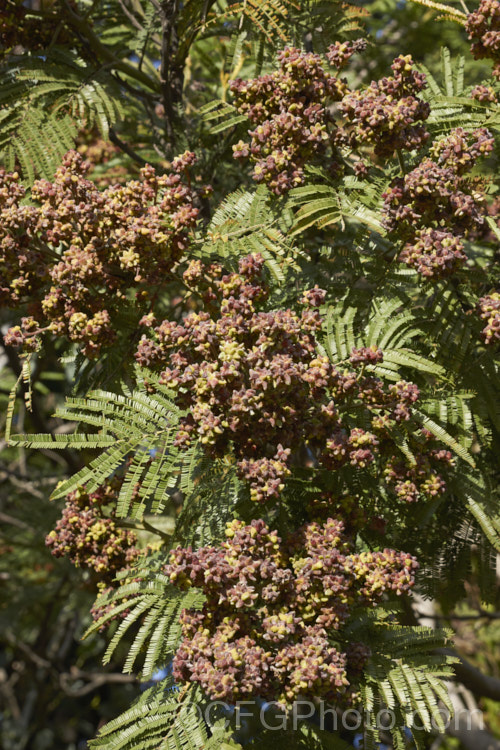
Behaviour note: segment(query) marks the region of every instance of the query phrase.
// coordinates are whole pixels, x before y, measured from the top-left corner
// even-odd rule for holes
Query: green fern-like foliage
[[[80,449],[102,449],[100,455],[71,478],[60,484],[54,494],[55,498],[64,496],[81,485],[86,485],[90,491],[97,489],[106,479],[123,466],[127,465],[125,477],[118,501],[117,512],[122,517],[142,518],[147,504],[153,514],[161,512],[168,500],[168,489],[176,485],[182,466],[189,463],[189,454],[180,456],[178,452],[171,444],[180,413],[168,396],[168,391],[160,387],[156,394],[148,394],[144,389],[125,395],[118,395],[111,392],[98,391],[91,393],[87,399],[69,399],[57,413],[59,417],[98,429],[98,434],[79,433],[69,436],[30,436],[22,443],[28,447],[49,447],[56,449],[65,446]],[[137,495],[137,486],[142,487]]]
[[[248,187],[248,175],[230,162],[232,184],[244,183],[225,196],[214,208],[201,205],[196,237],[154,299],[156,314],[182,323],[183,312],[203,310],[203,301],[185,290],[182,273],[189,261],[217,262],[230,273],[247,254],[261,254],[270,293],[266,309],[298,309],[301,293],[317,285],[325,290],[317,355],[328,359],[340,372],[349,368],[352,350],[366,347],[383,352],[383,360],[363,365],[363,375],[375,376],[388,385],[407,379],[421,391],[410,421],[389,425],[389,436],[406,465],[416,467],[415,433],[422,427],[454,456],[444,493],[407,506],[390,495],[382,476],[362,472],[347,463],[334,472],[319,467],[307,444],[301,446],[278,503],[265,507],[252,503],[248,486],[238,475],[231,445],[224,457],[213,458],[199,440],[182,449],[175,444],[180,420],[186,415],[155,373],[130,365],[138,338],[136,316],[129,310],[118,324],[121,343],[95,366],[73,349],[64,349],[63,365],[76,368],[74,392],[54,413],[66,431],[53,434],[13,434],[15,388],[24,383],[26,406],[31,408],[30,369],[40,353],[25,354],[7,412],[7,440],[24,449],[81,451],[83,467],[57,486],[51,497],[59,500],[83,485],[90,494],[114,476],[121,480],[114,510],[117,524],[155,539],[97,600],[88,637],[106,629],[110,641],[103,661],[121,661],[124,671],[148,680],[170,665],[181,640],[180,613],[185,609],[201,609],[204,597],[195,589],[178,592],[164,571],[170,551],[177,546],[221,545],[228,520],[263,518],[282,534],[312,519],[311,502],[326,494],[344,499],[351,496],[370,520],[386,522],[382,544],[413,553],[422,561],[417,584],[420,595],[438,598],[445,611],[459,603],[473,570],[483,602],[494,600],[496,554],[500,551],[500,516],[492,461],[500,430],[498,362],[482,338],[477,306],[479,295],[489,293],[494,280],[495,242],[478,235],[467,238],[468,265],[455,276],[424,283],[415,270],[398,262],[399,249],[381,218],[384,193],[393,180],[418,164],[419,154],[408,150],[362,177],[348,173],[337,179],[322,163],[306,163],[303,184],[276,198],[265,186]],[[113,0],[96,11],[100,59],[53,46],[44,51],[9,58],[5,85],[0,94],[0,154],[6,168],[19,168],[29,186],[37,176],[50,177],[82,128],[95,129],[106,139],[120,121],[135,147],[117,141],[141,165],[144,142],[161,169],[180,145],[204,152],[247,131],[250,124],[228,100],[228,75],[257,75],[271,69],[276,48],[296,43],[324,54],[330,42],[356,33],[360,12],[329,1],[256,0],[234,3],[193,0],[173,6],[146,1]],[[369,750],[383,740],[377,718],[390,710],[397,721],[391,730],[395,749],[406,750],[408,727],[418,748],[425,748],[424,734],[445,731],[441,709],[453,710],[445,683],[453,677],[453,660],[439,651],[452,637],[449,631],[398,625],[401,613],[386,600],[375,611],[356,611],[346,626],[348,640],[365,642],[371,651],[360,680],[359,705],[365,713],[363,747]],[[201,750],[252,748],[289,748],[346,750],[339,733],[318,727],[317,715],[279,733],[253,727],[244,739],[234,719],[205,712],[208,698],[192,686],[178,687],[169,676],[143,692],[130,709],[103,727],[91,746],[97,750]],[[431,140],[457,127],[500,129],[499,105],[470,98],[463,59],[442,50],[440,76],[427,73]],[[180,72],[205,59],[218,97],[197,108],[199,92]],[[381,536],[368,523],[351,537],[358,550],[381,549]],[[96,45],[84,15],[68,9],[65,24]],[[479,179],[494,193],[494,170],[489,167]],[[495,216],[487,221],[493,238],[500,238]],[[181,314],[169,303],[176,294],[181,300]],[[338,411],[346,418],[352,405],[341,403]],[[199,172],[212,176],[203,155]],[[173,94],[187,98],[185,112]],[[171,70],[177,71],[178,79],[169,89]],[[219,71],[213,50],[223,58]],[[181,132],[187,122],[195,134]]]
[[[436,79],[426,67],[422,65],[422,70],[426,75],[428,88],[427,93],[428,100],[431,105],[431,114],[429,120],[429,126],[434,134],[439,135],[449,132],[450,128],[461,127],[472,129],[485,126],[496,131],[500,126],[500,117],[497,106],[491,103],[478,102],[467,95],[467,83],[465,77],[465,57],[460,57],[453,59],[449,50],[444,47],[441,51],[441,74],[440,79]]]
[[[427,628],[384,628],[374,625],[374,637],[378,642],[380,650],[370,663],[366,671],[366,681],[361,689],[364,705],[370,717],[364,742],[373,748],[380,739],[376,718],[384,708],[392,710],[396,718],[396,727],[390,730],[396,747],[405,747],[404,726],[409,728],[417,747],[425,746],[420,742],[423,738],[422,728],[429,733],[433,730],[444,731],[445,723],[440,703],[453,715],[453,706],[442,680],[453,676],[452,659],[439,654],[429,657],[429,651],[440,646],[445,636],[450,634]]]
[[[171,660],[180,641],[180,626],[178,621],[181,610],[199,607],[204,600],[196,590],[191,590],[185,595],[173,590],[167,577],[159,573],[142,581],[123,584],[116,590],[98,598],[96,605],[107,610],[91,627],[86,635],[101,629],[123,611],[128,612],[121,621],[110,641],[104,657],[104,663],[109,663],[117,647],[130,629],[140,621],[140,626],[131,640],[130,647],[123,668],[124,672],[137,671],[137,661],[143,662],[141,677],[145,680],[150,679],[161,664],[166,664]]]
[[[62,52],[51,55],[49,63],[42,57],[21,58],[2,70],[6,82],[0,94],[0,157],[6,168],[13,170],[18,163],[27,182],[31,183],[37,177],[51,178],[59,165],[64,154],[73,147],[78,131],[83,128],[91,129],[96,127],[106,139],[109,134],[109,128],[125,116],[120,88],[110,75],[100,71],[94,71],[80,59]]]
[[[127,711],[106,725],[101,731],[97,739],[91,741],[91,747],[96,749],[117,750],[139,750],[162,747],[168,750],[189,750],[200,747],[224,747],[224,742],[231,743],[231,736],[224,728],[224,723],[219,723],[212,727],[212,745],[206,745],[208,738],[208,731],[201,712],[196,709],[196,694],[192,690],[179,692],[173,687],[171,679],[162,680],[157,686],[147,689],[138,701]],[[227,744],[228,750],[236,745]]]
[[[236,21],[240,28],[246,25],[254,26],[267,41],[272,42],[275,38],[282,42],[286,41],[287,37],[286,29],[287,25],[286,21],[290,10],[295,6],[290,0],[249,0],[249,2],[239,3],[227,3],[225,7],[212,12],[207,19],[207,28],[212,24],[227,23],[231,21]]]
[[[338,37],[360,29],[360,9],[354,5],[342,4],[336,0],[309,0],[303,4],[291,0],[249,0],[245,2],[219,2],[208,15],[204,26],[209,29],[214,25],[233,25],[239,32],[243,31],[255,35],[266,43],[284,45],[288,43],[301,43],[304,33],[309,33],[313,29],[313,43],[316,48],[324,47],[324,39]]]

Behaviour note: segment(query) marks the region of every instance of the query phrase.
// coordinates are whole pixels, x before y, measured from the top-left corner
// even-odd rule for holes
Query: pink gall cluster
[[[489,345],[498,343],[500,340],[500,292],[494,292],[481,298],[478,303],[479,315],[482,320],[487,322],[482,332],[485,343]]]
[[[399,456],[394,455],[387,463],[384,473],[388,486],[392,487],[398,499],[407,503],[414,503],[423,498],[429,500],[444,493],[446,489],[446,483],[440,471],[444,468],[452,468],[455,463],[452,453],[437,444],[433,435],[425,428],[419,431],[425,442],[424,449],[415,454],[415,462],[411,463]]]
[[[345,81],[327,72],[319,55],[303,52],[295,48],[287,48],[278,55],[279,71],[248,81],[237,79],[231,83],[236,108],[257,127],[250,131],[251,142],[241,141],[233,147],[235,158],[250,159],[255,163],[253,175],[255,180],[266,183],[278,196],[303,182],[305,165],[315,159],[330,165],[331,172],[336,173],[340,170],[336,147],[347,145],[351,149],[372,147],[375,155],[382,158],[391,157],[396,150],[411,150],[422,147],[429,136],[422,122],[429,116],[429,105],[418,98],[418,93],[425,87],[425,77],[414,69],[411,57],[397,57],[392,64],[393,76],[374,81],[364,90],[350,91]],[[353,42],[337,43],[330,46],[326,56],[330,64],[339,70],[347,64],[351,56],[365,47],[363,39]],[[338,103],[335,117],[330,105]],[[362,174],[358,166],[355,173]]]
[[[478,9],[467,16],[466,28],[469,38],[472,42],[471,49],[473,55],[475,59],[490,59],[494,62],[493,73],[494,78],[500,79],[500,0],[481,0]]]
[[[455,129],[448,135],[434,142],[430,149],[430,154],[439,166],[452,169],[456,175],[461,176],[470,171],[479,158],[488,156],[494,148],[494,139],[492,135],[485,127],[469,132],[460,127]]]
[[[260,310],[268,297],[261,255],[251,255],[241,260],[238,273],[225,273],[219,265],[204,266],[198,261],[193,261],[184,275],[185,281],[198,291],[205,303],[205,311],[191,313],[180,322],[164,321],[153,328],[151,318],[144,321],[150,330],[141,340],[136,356],[139,363],[160,372],[160,383],[175,390],[177,404],[188,413],[181,421],[175,443],[185,448],[198,439],[210,456],[222,457],[232,452],[236,458],[238,475],[249,483],[252,499],[260,502],[279,497],[298,451],[306,443],[321,465],[334,469],[349,466],[364,469],[387,454],[386,443],[392,444],[388,427],[393,423],[405,423],[411,418],[413,405],[418,397],[418,387],[404,381],[387,387],[380,379],[366,375],[363,365],[370,366],[382,360],[381,350],[368,348],[354,350],[351,356],[354,370],[336,368],[327,357],[317,353],[317,338],[322,328],[322,319],[315,306],[325,298],[322,290],[314,289],[304,295],[305,310],[299,313],[290,309]],[[353,422],[354,415],[362,422],[373,420],[378,431],[376,435]]]
[[[429,151],[433,158],[426,157],[412,170],[402,177],[396,178],[384,195],[384,223],[393,237],[402,240],[404,244],[399,259],[417,270],[423,276],[429,278],[441,278],[452,273],[462,266],[467,259],[462,240],[483,227],[486,210],[484,192],[466,177],[479,158],[487,155],[493,150],[493,137],[484,127],[469,133],[458,127],[447,136],[435,142]]]
[[[117,483],[112,481],[92,493],[87,492],[83,486],[68,495],[61,519],[57,523],[55,529],[46,536],[46,543],[55,557],[68,557],[75,566],[90,570],[103,582],[111,582],[119,571],[134,563],[139,554],[136,544],[136,537],[133,532],[124,530],[116,525],[114,509],[106,510],[116,500],[118,487]]]
[[[329,129],[328,102],[339,100],[347,89],[345,83],[325,71],[320,56],[312,53],[305,53],[295,48],[286,48],[278,54],[279,71],[248,81],[237,79],[231,82],[230,86],[237,109],[256,127],[248,133],[252,139],[249,143],[241,141],[233,146],[234,156],[240,159],[251,159],[255,164],[253,174],[255,180],[267,184],[272,191],[280,195],[301,184],[304,178],[304,165],[314,157],[321,156],[333,145],[334,138]]]
[[[374,153],[381,158],[391,157],[397,151],[420,149],[428,141],[429,134],[422,123],[428,118],[430,111],[429,105],[418,98],[418,94],[425,86],[425,76],[414,69],[411,56],[399,56],[392,64],[393,76],[372,82],[368,88],[350,92],[341,100],[340,107],[346,119],[344,126],[348,144],[354,148],[368,143],[374,145]]]
[[[119,311],[131,306],[130,290],[135,290],[135,302],[140,308],[148,298],[147,285],[157,284],[167,278],[173,266],[188,247],[190,230],[195,226],[199,209],[194,207],[194,192],[182,182],[182,173],[194,157],[185,154],[170,174],[159,176],[151,166],[143,167],[139,180],[131,180],[124,185],[115,184],[101,191],[86,176],[90,165],[76,151],[69,151],[52,182],[40,180],[34,184],[31,196],[35,206],[23,204],[25,192],[16,173],[0,172],[0,305],[15,306],[27,300],[29,315],[6,335],[8,344],[35,350],[40,335],[49,332],[56,336],[64,336],[80,345],[86,357],[97,357],[102,347],[113,342],[116,336],[114,320]]]
[[[411,267],[416,269],[421,276],[429,278],[440,278],[451,274],[461,267],[467,259],[461,239],[450,232],[438,230],[431,228],[416,230],[413,240],[406,243],[399,256],[399,260]]]
[[[354,41],[337,42],[329,46],[326,56],[329,63],[338,70],[341,70],[346,67],[353,55],[366,49],[367,43],[365,39],[358,39]]]
[[[362,366],[368,364],[376,364],[383,361],[383,352],[376,346],[368,347],[354,348],[351,353],[349,360],[353,366]]]
[[[227,525],[226,540],[220,547],[178,548],[172,551],[166,571],[174,585],[182,589],[196,587],[203,590],[207,599],[201,611],[185,610],[181,613],[182,641],[174,659],[173,671],[176,681],[199,683],[210,698],[235,702],[246,697],[258,696],[287,706],[300,696],[349,703],[353,696],[353,685],[371,653],[363,643],[343,642],[342,629],[354,609],[360,607],[373,607],[387,594],[402,595],[411,589],[418,564],[411,555],[388,549],[378,552],[355,553],[345,534],[342,522],[329,518],[323,523],[309,523],[282,541],[276,531],[271,531],[263,520],[254,520],[248,525],[236,520]],[[330,643],[334,633],[336,645]]]
[[[480,102],[485,103],[498,103],[497,97],[494,91],[491,87],[483,85],[476,85],[472,90],[470,95],[474,99]]]

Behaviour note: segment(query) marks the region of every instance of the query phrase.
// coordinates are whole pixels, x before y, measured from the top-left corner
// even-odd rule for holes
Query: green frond
[[[224,539],[225,526],[234,516],[235,509],[242,498],[246,497],[246,490],[241,481],[237,478],[234,464],[222,462],[213,463],[205,457],[193,469],[190,478],[191,486],[185,488],[189,491],[189,500],[185,503],[177,520],[176,527],[176,536],[184,545],[188,544],[200,546]]]
[[[374,625],[372,632],[376,644],[366,669],[363,689],[364,707],[368,715],[366,729],[373,742],[378,742],[377,713],[382,708],[391,708],[400,717],[392,731],[401,733],[402,727],[406,726],[413,732],[415,719],[428,731],[445,729],[440,709],[440,700],[452,714],[453,708],[443,681],[452,676],[452,664],[457,659],[435,652],[451,635],[451,631],[419,627],[402,627],[380,623]],[[396,741],[404,739],[401,735]]]
[[[214,213],[207,232],[208,241],[194,251],[198,257],[208,260],[215,258],[226,260],[235,267],[238,259],[250,253],[260,253],[264,259],[268,270],[276,284],[283,284],[287,269],[296,268],[291,245],[278,228],[270,208],[270,195],[265,187],[260,187],[254,192],[239,190],[229,195]]]
[[[136,671],[138,659],[142,661],[141,677],[146,680],[150,678],[156,670],[166,664],[173,656],[181,638],[181,629],[178,617],[183,609],[200,608],[203,602],[203,596],[198,590],[192,589],[184,593],[172,587],[168,578],[161,574],[156,574],[153,578],[119,587],[111,593],[98,598],[96,606],[106,606],[107,610],[85,633],[85,637],[107,625],[121,612],[126,612],[126,616],[121,620],[108,645],[103,661],[109,664],[118,646],[131,628],[136,625],[129,647],[123,669],[124,673]]]
[[[87,398],[71,398],[56,412],[56,416],[79,425],[97,428],[98,432],[89,434],[80,432],[72,435],[40,435],[16,436],[12,444],[27,447],[61,448],[66,447],[101,449],[99,455],[74,475],[59,484],[54,493],[53,498],[61,498],[83,484],[92,492],[121,468],[125,472],[117,506],[117,514],[123,517],[141,518],[148,505],[154,513],[160,513],[168,499],[168,489],[176,485],[184,463],[190,460],[190,451],[180,453],[172,444],[180,413],[170,399],[168,390],[160,387],[156,393],[150,394],[140,389],[127,396],[105,391],[91,391]]]
[[[209,15],[206,25],[207,29],[213,25],[227,24],[231,22],[238,22],[238,28],[251,29],[259,34],[269,43],[276,41],[282,43],[288,41],[287,24],[290,11],[298,5],[291,0],[245,0],[244,2],[228,3],[224,9],[215,11]]]
[[[464,479],[463,491],[467,498],[468,509],[478,523],[489,542],[496,551],[500,553],[500,514],[498,508],[498,498],[493,492],[483,477],[476,477],[466,476]]]
[[[409,343],[416,337],[422,335],[422,330],[414,313],[407,310],[398,296],[391,298],[374,299],[372,303],[373,314],[366,330],[366,345],[379,347],[383,352],[387,348],[396,349]]]
[[[215,135],[240,124],[247,121],[247,117],[238,113],[237,109],[229,103],[218,100],[214,100],[205,105],[200,108],[199,113],[205,122],[209,124],[209,134]],[[211,125],[215,121],[217,122]]]
[[[465,61],[463,56],[452,59],[450,52],[446,47],[441,49],[441,81],[437,80],[425,66],[420,66],[426,76],[428,88],[423,92],[423,97],[427,99],[431,106],[431,112],[427,122],[431,131],[435,135],[439,135],[449,132],[451,128],[462,127],[468,129],[486,127],[497,130],[500,126],[500,115],[496,105],[486,102],[480,102],[465,95],[464,84],[464,73]]]
[[[347,360],[356,344],[357,337],[354,330],[354,322],[359,310],[356,307],[347,305],[345,308],[343,302],[339,307],[329,309],[326,316],[326,339],[324,343],[327,353],[334,362],[339,362]]]
[[[420,410],[416,409],[415,414],[422,420],[423,426],[431,432],[438,440],[446,445],[458,456],[469,464],[473,469],[476,465],[474,459],[467,449],[456,440],[449,432]]]
[[[130,709],[103,727],[95,740],[90,741],[90,747],[94,750],[143,750],[161,747],[164,750],[195,750],[204,746],[207,739],[207,729],[201,713],[197,711],[192,701],[194,691],[178,693],[172,686],[171,678],[167,678],[154,687],[146,690]]]
[[[481,600],[485,602],[494,602],[496,581],[496,552],[499,548],[498,525],[498,497],[487,478],[476,473],[464,471],[458,476],[449,477],[450,498],[459,499],[459,503],[446,503],[441,505],[441,515],[444,525],[450,529],[450,533],[444,538],[439,534],[439,544],[432,544],[427,554],[428,561],[418,578],[421,590],[427,597],[438,598],[444,609],[452,609],[466,595],[464,583],[473,574],[479,585]]]
[[[13,168],[17,161],[21,168],[25,182],[31,185],[36,177],[52,178],[64,154],[73,147],[79,129],[96,127],[106,139],[110,127],[124,117],[123,98],[119,87],[111,76],[101,71],[95,72],[79,59],[67,53],[57,52],[49,60],[26,56],[18,59],[17,65],[5,69],[6,84],[0,93],[0,155],[8,168]]]
[[[13,170],[18,162],[27,184],[32,184],[37,177],[51,178],[56,170],[60,165],[62,158],[69,149],[73,148],[78,129],[73,119],[69,115],[46,112],[40,109],[33,109],[11,112],[8,124],[4,120],[0,135],[0,152],[8,170]]]
[[[292,237],[296,236],[313,226],[317,226],[321,228],[334,224],[351,222],[363,225],[383,236],[385,231],[380,220],[380,211],[374,210],[381,199],[375,185],[351,178],[347,178],[341,191],[327,184],[313,184],[293,189],[290,194],[290,202],[292,206],[299,206],[290,235]]]

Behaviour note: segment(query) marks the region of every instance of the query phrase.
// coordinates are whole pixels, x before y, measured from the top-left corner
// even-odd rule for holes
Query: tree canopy
[[[500,1],[482,0],[476,8],[434,2],[345,4],[331,0],[248,0],[234,4],[219,0],[7,0],[0,26],[0,296],[2,324],[1,400],[5,409],[0,511],[6,602],[0,607],[5,652],[0,669],[3,743],[8,748],[180,749],[303,748],[495,748],[500,747],[498,653],[500,518],[497,483],[499,442],[498,351],[500,336],[498,148],[500,77]]]

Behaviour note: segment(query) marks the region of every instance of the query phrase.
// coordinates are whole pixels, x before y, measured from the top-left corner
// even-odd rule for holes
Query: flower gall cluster
[[[304,178],[304,165],[314,157],[324,155],[334,141],[334,136],[330,131],[327,103],[340,100],[347,89],[345,83],[325,71],[320,56],[289,47],[278,54],[279,71],[247,81],[236,79],[230,85],[237,110],[246,116],[255,128],[249,131],[250,143],[241,141],[233,146],[234,158],[245,159],[250,158],[255,163],[253,174],[255,181],[266,183],[275,194],[280,195],[301,184]]]
[[[136,546],[136,537],[134,533],[120,528],[116,525],[114,509],[107,510],[107,506],[116,501],[118,485],[112,481],[90,494],[84,486],[72,492],[67,497],[61,519],[57,523],[55,528],[46,536],[46,543],[55,557],[68,557],[75,566],[91,570],[103,583],[110,583],[119,571],[132,565],[138,557],[139,552]]]
[[[252,499],[261,502],[280,496],[298,451],[306,444],[320,465],[335,470],[347,467],[365,470],[377,461],[384,463],[394,448],[389,426],[408,422],[412,415],[412,406],[418,398],[418,386],[404,381],[387,386],[379,379],[367,373],[365,369],[383,360],[383,353],[376,348],[354,349],[351,355],[352,369],[340,370],[317,351],[317,339],[322,327],[322,320],[316,305],[322,303],[325,293],[316,288],[302,295],[306,309],[299,313],[291,309],[261,310],[268,296],[261,255],[250,255],[240,261],[238,273],[225,273],[219,265],[204,266],[200,261],[192,261],[184,275],[185,281],[199,292],[205,303],[205,310],[187,315],[180,323],[166,320],[154,327],[150,318],[143,320],[150,330],[140,342],[136,356],[138,362],[160,373],[160,383],[175,390],[177,404],[188,413],[181,421],[175,443],[185,448],[198,439],[210,456],[222,457],[232,452],[236,459],[238,475],[249,483]],[[373,432],[365,430],[366,423],[372,424]]]
[[[374,81],[365,89],[349,92],[342,100],[339,106],[345,117],[344,131],[346,132],[348,144],[354,148],[368,143],[374,145],[374,153],[381,158],[389,158],[397,151],[420,149],[430,137],[423,123],[428,118],[430,111],[429,105],[418,98],[418,94],[425,86],[425,76],[414,70],[412,56],[399,56],[392,64],[393,76]]]
[[[347,66],[352,56],[357,53],[365,50],[367,46],[367,41],[363,38],[352,41],[340,42],[336,42],[330,45],[326,53],[326,58],[331,65],[338,70],[341,70]]]
[[[384,222],[391,235],[404,243],[399,259],[427,278],[441,278],[454,272],[467,260],[462,240],[483,226],[486,210],[484,192],[466,177],[479,158],[487,155],[493,150],[493,138],[487,129],[481,128],[469,133],[458,127],[447,136],[435,142],[430,149],[431,158],[426,157],[412,170],[402,177],[396,178],[384,195]]]
[[[468,33],[468,38],[472,41],[471,50],[475,59],[491,59],[494,64],[492,73],[495,78],[500,79],[500,0],[481,0],[477,10],[468,14],[466,24],[466,29]]]
[[[478,304],[480,319],[487,322],[482,332],[483,337],[486,344],[496,344],[500,339],[500,292],[494,292],[481,298],[480,297]]]
[[[237,79],[231,83],[235,106],[256,127],[249,131],[250,142],[239,141],[233,148],[235,158],[250,159],[255,163],[253,174],[255,180],[266,184],[279,196],[304,181],[304,165],[318,158],[336,174],[340,169],[338,147],[348,146],[350,150],[371,146],[375,155],[382,158],[391,157],[396,150],[411,150],[421,147],[429,138],[423,123],[429,115],[429,105],[418,98],[418,93],[425,87],[425,77],[415,70],[410,56],[396,58],[392,64],[393,76],[374,81],[364,90],[350,91],[345,81],[328,72],[320,56],[293,48],[285,48],[278,56],[278,71],[252,80]],[[364,39],[353,42],[335,43],[329,47],[325,58],[339,71],[347,65],[351,56],[366,46]],[[354,171],[361,176],[366,164],[358,161]],[[336,114],[331,106],[336,103]]]
[[[113,321],[119,310],[135,304],[141,309],[148,301],[147,285],[157,284],[166,279],[175,263],[188,247],[190,231],[196,223],[198,211],[193,205],[194,192],[182,182],[182,175],[193,162],[194,155],[187,153],[173,162],[171,174],[159,176],[150,165],[143,168],[139,179],[120,185],[116,184],[101,191],[85,176],[90,166],[77,151],[69,151],[52,181],[38,180],[32,188],[33,207],[23,203],[25,192],[16,173],[0,172],[0,305],[17,306],[26,300],[30,303],[29,316],[7,333],[6,342],[30,350],[36,349],[39,335],[46,332],[77,342],[89,359],[98,356],[101,348],[115,340],[116,333]],[[135,290],[135,301],[129,294]]]
[[[353,697],[353,684],[371,654],[363,643],[342,643],[342,628],[356,607],[374,607],[386,593],[401,595],[413,587],[417,561],[410,555],[389,549],[378,552],[355,553],[345,534],[342,522],[329,518],[323,523],[309,523],[282,541],[276,531],[271,531],[263,520],[254,520],[248,526],[236,519],[227,525],[226,540],[220,547],[178,548],[172,551],[166,572],[173,584],[182,589],[196,587],[203,590],[207,599],[201,611],[185,610],[181,613],[182,641],[173,662],[173,671],[176,681],[199,683],[211,699],[233,701],[255,696],[276,701],[286,707],[300,696],[348,703]],[[330,643],[333,634],[337,645]]]

